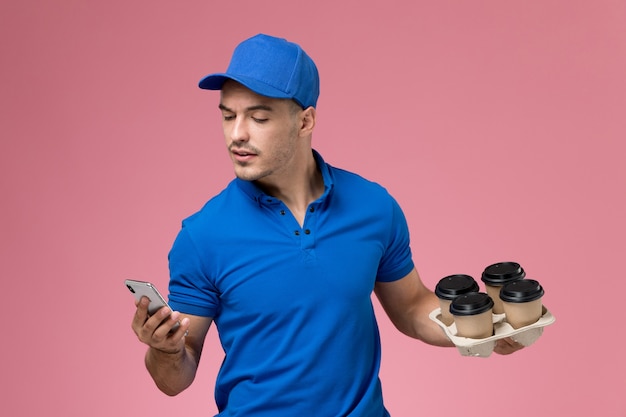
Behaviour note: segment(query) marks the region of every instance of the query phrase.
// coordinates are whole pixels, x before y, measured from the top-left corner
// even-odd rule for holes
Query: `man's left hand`
[[[501,355],[508,355],[524,348],[525,346],[515,341],[512,338],[508,337],[506,338],[498,339],[494,348],[494,352]]]

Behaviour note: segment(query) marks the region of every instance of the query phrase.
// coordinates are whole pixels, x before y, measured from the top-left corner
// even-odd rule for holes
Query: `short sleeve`
[[[395,199],[391,198],[390,232],[386,248],[380,263],[377,275],[377,281],[388,282],[394,281],[403,278],[413,270],[414,266],[410,245],[410,239],[408,227],[403,211]]]
[[[187,314],[209,317],[215,317],[219,307],[219,294],[211,279],[206,266],[206,261],[202,256],[193,240],[189,230],[183,222],[183,227],[177,236],[168,256],[170,273],[169,294],[169,302],[172,309]]]

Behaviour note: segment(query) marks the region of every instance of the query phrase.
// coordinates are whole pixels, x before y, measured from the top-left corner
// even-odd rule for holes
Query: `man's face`
[[[223,130],[226,144],[238,178],[249,181],[275,182],[279,175],[286,175],[293,164],[296,153],[301,141],[298,135],[298,112],[295,103],[289,100],[270,98],[258,95],[240,84],[232,81],[227,81],[224,85],[221,92],[221,101],[219,107],[222,113]]]

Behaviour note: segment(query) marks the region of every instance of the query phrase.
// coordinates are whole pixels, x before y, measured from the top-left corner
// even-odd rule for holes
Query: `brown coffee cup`
[[[485,285],[486,291],[490,296],[494,302],[493,314],[501,314],[505,312],[499,295],[502,287],[510,282],[513,282],[524,278],[526,274],[522,267],[517,262],[501,262],[488,266],[482,273],[481,279]]]
[[[499,297],[502,301],[505,315],[505,320],[515,329],[530,325],[537,322],[541,318],[543,311],[542,298],[544,294],[544,290],[537,280],[526,279],[512,282],[502,287]]]
[[[478,292],[479,288],[478,284],[472,276],[461,274],[456,274],[443,277],[438,283],[435,288],[435,293],[439,299],[441,314],[441,320],[446,326],[450,326],[454,322],[454,318],[450,312],[450,307],[451,303],[457,296],[472,292]]]
[[[494,303],[492,299],[488,294],[480,292],[473,292],[456,297],[452,302],[450,306],[450,311],[453,316],[458,336],[477,339],[483,339],[492,336],[494,331],[492,311]]]

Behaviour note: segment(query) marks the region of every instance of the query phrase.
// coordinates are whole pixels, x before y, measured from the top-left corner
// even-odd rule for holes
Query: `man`
[[[389,416],[383,404],[379,378],[380,354],[379,334],[370,297],[373,290],[395,326],[405,334],[437,346],[453,346],[444,333],[427,315],[439,305],[435,295],[421,282],[410,255],[408,227],[400,207],[385,189],[354,174],[329,166],[311,146],[320,82],[315,64],[297,44],[265,35],[258,35],[241,43],[235,50],[227,73],[207,75],[199,84],[202,89],[221,90],[220,109],[222,113],[224,136],[237,178],[195,214],[185,220],[170,253],[170,304],[174,312],[164,308],[149,318],[145,297],[138,304],[132,327],[140,340],[148,345],[145,363],[158,388],[168,395],[176,395],[188,387],[194,379],[206,334],[215,321],[226,356],[217,378],[215,397],[221,416]],[[501,341],[495,351],[506,354],[522,347],[510,341]],[[169,332],[177,321],[181,324],[175,331]]]

